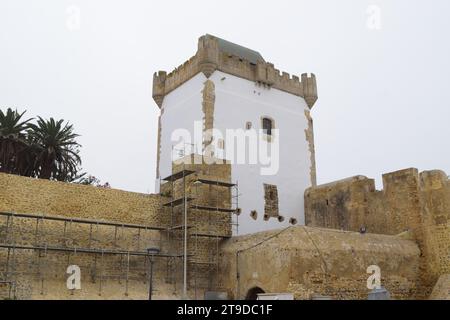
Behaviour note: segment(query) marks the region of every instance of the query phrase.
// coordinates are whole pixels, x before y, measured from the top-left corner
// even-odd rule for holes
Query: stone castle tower
[[[190,154],[201,154],[216,161],[222,159],[232,163],[232,180],[239,185],[239,206],[241,210],[238,229],[234,234],[244,234],[280,228],[297,224],[304,224],[304,190],[316,184],[313,126],[310,111],[318,98],[315,75],[302,74],[300,78],[275,69],[274,65],[265,61],[261,54],[255,51],[210,35],[205,35],[199,38],[197,54],[169,74],[163,71],[156,72],[153,79],[153,98],[161,110],[159,124],[157,178],[163,178],[171,174],[173,161]]]

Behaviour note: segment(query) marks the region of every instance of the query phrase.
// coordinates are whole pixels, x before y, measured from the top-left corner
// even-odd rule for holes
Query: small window
[[[262,120],[263,128],[263,132],[267,135],[271,136],[272,134],[273,125],[273,121],[271,119],[267,118],[263,118]]]
[[[252,127],[252,122],[246,122],[246,130],[250,130]]]

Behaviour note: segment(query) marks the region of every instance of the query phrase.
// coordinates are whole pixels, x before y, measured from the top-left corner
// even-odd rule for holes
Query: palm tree
[[[35,160],[34,165],[34,170],[38,178],[47,179],[53,179],[61,181],[72,181],[78,177],[79,167],[81,164],[81,159],[79,155],[79,147],[81,147],[74,139],[79,136],[73,132],[73,127],[70,123],[63,124],[64,120],[55,121],[52,117],[48,120],[38,117],[36,124],[30,124],[28,131],[28,143],[31,149],[29,150]]]
[[[5,113],[0,109],[0,172],[20,174],[19,167],[26,168],[25,160],[22,156],[27,146],[26,139],[26,131],[29,127],[29,123],[32,119],[22,121],[22,118],[26,111],[20,114],[16,111],[14,111],[9,107]]]

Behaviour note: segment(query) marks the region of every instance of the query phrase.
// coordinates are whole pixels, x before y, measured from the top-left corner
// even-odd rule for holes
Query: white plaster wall
[[[304,211],[303,198],[304,190],[311,185],[310,174],[310,154],[305,134],[308,124],[304,113],[308,108],[303,98],[292,95],[276,89],[263,88],[250,81],[217,71],[209,78],[215,83],[215,100],[214,127],[224,133],[226,129],[245,129],[246,122],[251,121],[253,129],[261,129],[261,116],[268,116],[275,120],[275,128],[279,130],[280,166],[277,174],[272,176],[260,176],[260,165],[248,165],[232,164],[232,176],[233,182],[238,182],[240,195],[239,205],[242,209],[242,213],[239,218],[239,235],[280,228],[289,226],[289,218],[296,218],[300,224],[304,224]],[[171,174],[172,146],[171,135],[174,130],[181,128],[189,129],[193,138],[194,121],[202,121],[203,117],[202,106],[202,91],[206,77],[200,73],[166,96],[162,106],[163,111],[162,119],[160,169],[160,176],[164,177]],[[278,185],[279,211],[286,218],[282,224],[273,218],[268,221],[264,221],[264,183]],[[255,221],[250,216],[251,210],[256,210],[259,218]],[[236,235],[236,228],[233,228]]]
[[[214,117],[214,127],[224,132],[226,128],[240,128],[245,129],[246,122],[251,121],[253,129],[261,129],[261,116],[268,116],[274,119],[276,128],[279,132],[280,165],[278,173],[272,176],[260,176],[260,165],[245,165],[233,164],[232,169],[233,181],[239,182],[239,191],[242,195],[239,199],[239,205],[242,209],[242,213],[239,219],[239,234],[244,234],[280,228],[289,226],[289,218],[296,218],[300,224],[304,224],[304,190],[311,185],[310,172],[311,161],[309,149],[305,134],[308,124],[305,113],[308,107],[303,98],[275,89],[264,88],[250,81],[217,71],[210,78],[215,84],[216,99]],[[269,221],[264,221],[264,183],[278,185],[279,213],[286,218],[282,224],[272,217]],[[251,210],[256,210],[259,218],[255,221],[250,216]]]
[[[177,129],[183,128],[189,130],[193,139],[194,121],[202,121],[203,117],[202,104],[202,92],[205,80],[207,80],[203,73],[200,73],[175,90],[171,92],[164,98],[162,106],[161,129],[161,136],[160,173],[161,178],[165,178],[171,174],[172,162],[172,147],[175,143],[171,141],[172,132]]]

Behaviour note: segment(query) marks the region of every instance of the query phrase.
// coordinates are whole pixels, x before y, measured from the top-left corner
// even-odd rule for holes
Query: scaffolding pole
[[[60,221],[65,222],[84,224],[93,224],[97,225],[119,227],[133,229],[139,229],[161,231],[163,231],[167,228],[159,226],[150,226],[134,224],[127,224],[115,222],[102,221],[85,219],[69,218],[62,217],[58,216],[38,215],[34,214],[28,214],[5,212],[0,212],[0,216],[35,219],[42,220]]]
[[[188,224],[187,215],[187,205],[186,184],[186,176],[184,172],[185,172],[185,164],[183,164],[183,179],[184,201],[184,247],[183,268],[183,298],[187,299],[187,241],[188,233],[187,222]]]
[[[129,254],[131,256],[149,256],[149,253],[141,251],[128,251],[100,249],[78,248],[74,247],[72,248],[64,247],[42,246],[26,245],[4,244],[0,244],[0,248],[6,249],[25,250],[35,250],[63,252],[74,253],[96,254],[107,255],[125,255]],[[181,255],[160,254],[152,255],[157,258],[179,258],[183,256]]]

